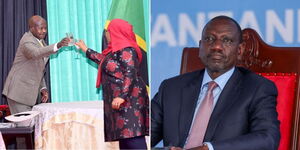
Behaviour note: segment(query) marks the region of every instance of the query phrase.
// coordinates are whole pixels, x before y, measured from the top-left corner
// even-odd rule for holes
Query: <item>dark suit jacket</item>
[[[279,126],[279,122],[277,118],[276,104],[277,90],[274,83],[243,68],[236,68],[233,74],[228,81],[220,95],[217,103],[212,113],[204,139],[205,142],[211,142],[215,150],[274,150],[278,148],[280,137]],[[172,146],[183,147],[189,132],[198,97],[200,92],[201,83],[203,79],[204,70],[194,72],[185,74],[166,80],[162,82],[158,92],[155,96],[151,103],[151,138],[152,146],[155,146],[162,138],[165,146]]]

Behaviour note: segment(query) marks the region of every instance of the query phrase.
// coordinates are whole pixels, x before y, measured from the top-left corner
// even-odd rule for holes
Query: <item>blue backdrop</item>
[[[190,0],[186,1],[182,0],[165,0],[161,1],[157,0],[152,0],[151,37],[151,98],[157,92],[161,81],[179,74],[181,57],[183,47],[196,47],[201,37],[201,31],[206,22],[215,16],[220,15],[227,15],[232,17],[238,21],[242,28],[249,27],[254,28],[268,44],[279,46],[300,46],[300,0],[247,0],[213,0],[209,1],[197,0]]]

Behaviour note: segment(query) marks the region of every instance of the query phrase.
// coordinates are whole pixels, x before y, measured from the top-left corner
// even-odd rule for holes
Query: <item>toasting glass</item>
[[[74,48],[76,52],[75,59],[79,59],[80,58],[79,53],[79,49],[78,51],[76,44],[75,46],[75,42],[76,42],[78,41],[74,38],[73,33],[69,32],[67,34],[66,32],[66,37],[70,39],[70,43],[69,41],[68,46],[72,47],[73,50]]]

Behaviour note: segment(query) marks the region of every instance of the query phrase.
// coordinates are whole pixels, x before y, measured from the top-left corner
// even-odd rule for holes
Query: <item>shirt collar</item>
[[[44,44],[42,38],[40,41],[38,38],[34,37],[39,43],[43,48],[44,46]]]
[[[222,75],[218,77],[214,80],[212,80],[210,76],[208,74],[207,69],[205,69],[204,75],[201,87],[201,90],[205,84],[206,85],[208,82],[212,81],[215,81],[221,89],[222,91],[229,79],[232,75],[235,69],[235,67],[234,67],[232,68],[226,72],[222,74]]]
[[[38,42],[42,42],[42,40],[37,39],[39,38],[34,37]]]

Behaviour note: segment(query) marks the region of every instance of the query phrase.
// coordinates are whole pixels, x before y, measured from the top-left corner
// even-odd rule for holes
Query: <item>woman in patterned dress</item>
[[[133,27],[126,21],[119,19],[115,19],[110,22],[105,33],[106,38],[108,42],[108,48],[101,53],[99,53],[87,47],[82,40],[76,43],[76,44],[82,51],[86,53],[87,57],[98,64],[98,73],[96,87],[99,88],[102,84],[104,107],[104,117],[105,141],[119,141],[120,149],[146,149],[145,135],[149,135],[149,98],[147,93],[146,86],[140,75],[139,65],[142,59],[142,53],[136,42],[135,35],[133,31]]]

